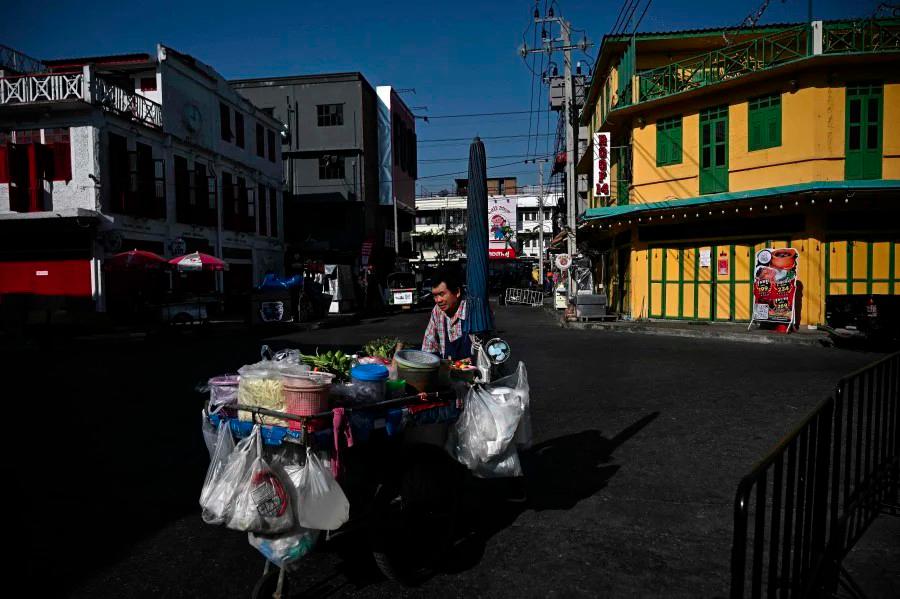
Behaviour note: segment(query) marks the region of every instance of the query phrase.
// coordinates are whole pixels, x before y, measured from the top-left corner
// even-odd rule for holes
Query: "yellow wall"
[[[788,81],[775,81],[753,88],[752,96],[781,91],[782,113],[782,142],[780,146],[752,152],[748,150],[748,90],[736,91],[725,97],[682,105],[680,111],[673,105],[653,115],[653,121],[633,128],[634,146],[633,187],[632,201],[639,203],[699,196],[699,111],[705,107],[729,103],[729,172],[728,191],[741,191],[817,181],[836,181],[844,179],[845,125],[845,86],[843,82],[828,86],[824,74],[813,73],[799,78],[799,89],[791,92]],[[900,83],[886,82],[884,86],[883,137],[883,179],[900,179]],[[663,167],[656,167],[656,119],[682,113],[682,130],[683,142],[682,163]]]

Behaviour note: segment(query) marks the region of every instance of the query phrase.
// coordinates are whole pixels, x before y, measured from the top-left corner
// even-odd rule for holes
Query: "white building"
[[[281,123],[235,92],[214,69],[191,57],[159,44],[155,53],[38,61],[0,45],[0,295],[63,298],[62,304],[105,311],[112,290],[102,262],[114,252],[144,248],[166,257],[197,250],[223,258],[231,268],[214,280],[217,289],[231,295],[250,289],[266,271],[283,272]]]
[[[465,240],[467,216],[467,198],[460,196],[433,196],[416,198],[416,223],[413,235],[415,251],[419,262],[457,261],[465,257]],[[516,230],[513,243],[517,257],[538,258],[539,227],[543,225],[545,241],[545,253],[553,235],[558,206],[562,193],[546,193],[543,197],[543,219],[539,214],[540,196],[538,190],[524,189],[528,193],[503,196],[516,201]]]

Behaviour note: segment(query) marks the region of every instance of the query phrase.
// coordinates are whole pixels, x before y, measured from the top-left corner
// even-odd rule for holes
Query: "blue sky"
[[[0,41],[39,59],[145,51],[152,52],[157,41],[191,54],[216,68],[227,79],[360,70],[373,85],[390,84],[398,88],[415,88],[415,93],[403,94],[409,105],[425,116],[537,109],[537,88],[532,99],[532,74],[516,52],[525,32],[530,44],[534,33],[530,27],[534,0],[381,1],[345,0],[344,2],[301,0],[292,2],[165,1],[151,3],[6,0],[0,4]],[[480,136],[527,135],[538,131],[537,114],[418,121],[420,185],[434,191],[449,186],[455,175],[443,174],[466,169],[467,142],[428,142],[427,140]],[[715,3],[696,0],[653,0],[639,28],[645,32],[739,24],[748,14],[757,10],[762,0],[735,0]],[[597,42],[611,29],[623,0],[607,3],[587,0],[561,0],[552,4],[591,40]],[[527,154],[545,155],[554,138],[548,135],[547,114],[540,116],[540,136],[486,141],[489,164],[508,164]],[[839,2],[835,0],[820,0],[813,4],[814,18],[869,16],[879,1]],[[805,20],[807,2],[802,0],[771,0],[761,23]],[[494,175],[518,175],[521,183],[536,181],[536,166],[517,164],[489,170]],[[551,115],[549,131],[555,133],[556,113]]]

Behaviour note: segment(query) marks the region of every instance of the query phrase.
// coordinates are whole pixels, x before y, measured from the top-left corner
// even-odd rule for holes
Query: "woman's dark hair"
[[[432,277],[432,288],[438,287],[442,282],[446,284],[448,290],[454,293],[460,290],[462,278],[458,270],[451,267],[442,267],[437,270]]]

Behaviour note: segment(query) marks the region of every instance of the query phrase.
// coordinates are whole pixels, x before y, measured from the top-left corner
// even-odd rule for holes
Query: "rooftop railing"
[[[111,84],[99,77],[85,76],[90,71],[85,71],[70,73],[42,73],[0,78],[0,107],[16,105],[81,101],[90,103],[108,111],[153,128],[162,128],[162,106],[132,91]]]
[[[638,72],[623,85],[621,91],[611,103],[611,110],[621,109],[638,103],[651,101],[702,88],[818,55],[861,54],[900,52],[900,19],[868,19],[858,21],[818,22],[783,29],[659,67]]]

